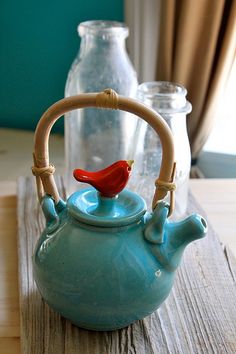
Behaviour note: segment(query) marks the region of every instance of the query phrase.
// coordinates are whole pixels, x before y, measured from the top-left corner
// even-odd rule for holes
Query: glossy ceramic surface
[[[51,307],[80,327],[96,330],[112,330],[124,327],[137,320],[149,315],[159,307],[169,294],[173,283],[175,271],[180,261],[184,248],[188,243],[205,235],[207,228],[205,220],[197,215],[192,215],[183,221],[176,223],[169,222],[167,218],[168,210],[168,205],[163,202],[159,203],[153,214],[146,213],[146,205],[142,198],[130,191],[125,190],[121,192],[118,198],[111,199],[113,206],[109,214],[110,209],[107,200],[99,200],[99,196],[93,188],[74,193],[65,205],[61,200],[55,208],[53,201],[49,196],[45,196],[42,205],[47,221],[46,227],[36,247],[33,258],[34,276],[39,290],[42,296]]]
[[[145,214],[147,208],[144,200],[136,194],[128,190],[123,190],[118,196],[111,198],[103,197],[94,189],[90,188],[74,193],[68,200],[67,205],[69,214],[79,221],[91,225],[95,225],[103,227],[115,227],[124,226],[140,220],[141,216]]]
[[[75,169],[73,173],[75,179],[81,182],[90,184],[100,192],[102,196],[106,197],[111,198],[116,196],[123,190],[127,183],[131,172],[131,168],[134,160],[120,160],[105,168],[105,169],[93,172],[79,169]]]

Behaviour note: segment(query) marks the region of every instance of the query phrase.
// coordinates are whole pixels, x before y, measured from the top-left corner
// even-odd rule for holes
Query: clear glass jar
[[[143,83],[138,87],[137,98],[145,104],[161,114],[171,129],[174,138],[175,146],[176,174],[176,197],[175,210],[173,216],[175,219],[182,217],[186,211],[188,198],[188,186],[191,161],[190,147],[186,127],[186,114],[190,113],[192,108],[191,104],[186,100],[187,90],[182,86],[178,84],[170,82],[156,81],[158,82],[149,82]],[[162,153],[161,143],[159,138],[150,126],[145,123],[141,122],[138,129],[141,133],[140,142],[135,159],[136,165],[138,162],[138,170],[143,175],[149,176],[154,178],[158,176],[160,168]]]
[[[65,91],[65,97],[70,96],[85,92],[100,92],[107,88],[112,88],[119,94],[126,96],[135,97],[138,85],[137,76],[127,54],[125,46],[125,40],[128,35],[128,27],[123,23],[107,21],[89,21],[81,23],[78,27],[78,32],[81,38],[80,50],[72,65],[68,75]],[[81,168],[91,170],[99,170],[120,159],[129,159],[132,153],[134,135],[138,119],[134,115],[117,110],[105,110],[88,108],[72,111],[65,115],[65,144],[66,166],[66,181],[68,193],[72,193],[78,185],[73,179],[72,172],[75,168]]]

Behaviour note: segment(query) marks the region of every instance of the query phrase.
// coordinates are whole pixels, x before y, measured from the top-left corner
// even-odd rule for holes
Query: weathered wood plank
[[[20,323],[19,311],[18,290],[17,261],[16,238],[17,229],[16,220],[16,196],[2,196],[0,199],[0,246],[1,244],[0,253],[0,280],[1,284],[0,289],[0,337],[19,337],[20,329],[19,327]]]
[[[33,280],[31,258],[35,244],[44,225],[44,221],[36,199],[34,182],[32,178],[23,178],[19,180],[18,197],[18,217],[19,233],[18,237],[19,253],[19,276],[21,320],[21,354],[73,354],[77,353],[86,354],[124,354],[128,353],[149,354],[170,354],[230,353],[236,353],[236,284],[235,280],[236,266],[232,258],[225,253],[211,227],[206,238],[189,246],[186,251],[181,266],[177,272],[175,284],[171,294],[161,308],[150,316],[122,330],[110,332],[96,332],[79,329],[52,311],[43,301],[38,293]],[[153,188],[151,183],[139,183],[134,188],[139,192],[150,202]],[[189,212],[204,213],[190,196]],[[58,177],[57,182],[62,195],[65,195],[62,179]]]

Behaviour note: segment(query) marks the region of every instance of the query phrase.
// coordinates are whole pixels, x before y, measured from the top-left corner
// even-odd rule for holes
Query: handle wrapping
[[[169,216],[174,208],[174,191],[175,187],[174,180],[175,169],[174,154],[174,144],[171,130],[163,118],[158,113],[139,102],[133,99],[120,96],[114,91],[108,88],[104,92],[98,93],[90,93],[77,95],[62,99],[51,106],[42,116],[37,126],[35,133],[34,154],[34,167],[32,167],[32,172],[36,177],[38,194],[40,201],[45,193],[53,197],[56,204],[60,199],[59,194],[53,176],[54,168],[49,162],[48,142],[50,133],[53,125],[60,117],[69,111],[81,108],[92,107],[114,109],[118,109],[135,114],[150,124],[159,136],[161,141],[163,154],[162,159],[160,173],[155,183],[156,187],[152,204],[153,210],[160,199],[163,199],[169,191],[171,192]]]

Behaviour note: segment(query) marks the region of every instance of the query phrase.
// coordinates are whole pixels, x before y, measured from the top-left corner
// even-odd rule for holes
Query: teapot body
[[[149,242],[145,238],[143,233],[145,221],[149,216],[147,212],[139,220],[127,225],[119,227],[102,227],[87,225],[77,220],[69,214],[66,207],[60,214],[60,223],[58,228],[49,234],[45,228],[38,242],[33,257],[33,265],[35,281],[40,292],[45,301],[55,310],[78,326],[84,328],[95,330],[113,330],[124,327],[137,320],[141,319],[155,311],[166,298],[170,292],[173,282],[174,273],[164,269],[151,250]]]
[[[191,242],[204,237],[207,231],[206,221],[199,215],[194,214],[181,221],[174,223],[168,219],[174,209],[174,178],[176,167],[174,159],[174,145],[172,135],[168,126],[158,113],[135,101],[118,95],[112,89],[107,89],[103,92],[77,95],[57,102],[44,113],[36,129],[33,173],[36,177],[38,197],[46,220],[46,226],[36,246],[33,256],[33,268],[35,281],[44,300],[54,309],[80,327],[95,330],[113,330],[121,328],[147,316],[157,309],[168,296],[172,286],[175,271],[180,263],[184,248]],[[54,122],[64,113],[82,107],[92,107],[124,110],[138,115],[151,125],[159,135],[163,148],[163,157],[159,177],[155,182],[155,190],[152,202],[152,214],[147,213],[146,202],[134,192],[123,189],[129,176],[133,159],[119,161],[100,171],[88,171],[76,169],[73,174],[78,181],[87,183],[95,187],[76,192],[70,196],[66,203],[61,199],[53,176],[54,166],[49,163],[48,148],[48,141],[50,130]],[[170,205],[162,200],[170,191]],[[106,150],[110,149],[109,144],[105,144]]]

